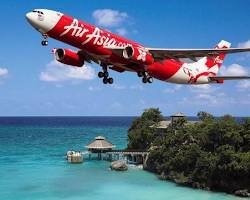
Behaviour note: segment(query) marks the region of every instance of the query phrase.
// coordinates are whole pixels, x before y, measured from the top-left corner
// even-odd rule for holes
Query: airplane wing
[[[213,77],[209,77],[209,79],[212,81],[216,81],[231,80],[239,80],[246,79],[250,79],[250,76],[217,76]]]
[[[234,48],[214,49],[164,49],[150,48],[146,48],[149,52],[150,53],[151,53],[155,60],[162,60],[168,58],[173,59],[188,58],[192,60],[196,60],[196,58],[208,56],[212,56],[221,54],[229,54],[234,53],[245,52],[250,51],[250,48]]]
[[[250,51],[250,48],[233,48],[213,49],[171,49],[153,48],[145,48],[153,57],[155,61],[160,61],[166,59],[176,59],[187,58],[197,62],[197,58],[209,56],[213,56],[221,54],[227,54],[245,52]],[[107,46],[104,48],[107,48],[111,50],[116,54],[122,56],[122,53],[125,48],[126,47],[119,47]]]

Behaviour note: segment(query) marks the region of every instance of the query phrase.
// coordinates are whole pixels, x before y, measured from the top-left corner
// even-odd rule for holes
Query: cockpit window
[[[32,12],[41,14],[45,14],[41,11],[33,10]]]

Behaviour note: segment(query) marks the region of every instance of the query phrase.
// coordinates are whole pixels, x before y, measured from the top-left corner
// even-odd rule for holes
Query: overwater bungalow
[[[126,160],[126,162],[136,164],[142,164],[145,159],[147,152],[143,150],[137,150],[117,149],[112,149],[116,147],[116,146],[110,142],[106,140],[106,138],[102,136],[97,136],[94,141],[85,146],[88,150],[87,152],[82,154],[88,154],[90,160],[92,154],[97,154],[97,159],[100,160],[107,160],[111,161],[116,160]]]
[[[85,146],[88,150],[90,152],[89,157],[90,158],[92,153],[97,154],[98,159],[102,160],[102,154],[108,152],[112,151],[112,149],[116,147],[116,146],[111,143],[112,142],[107,141],[105,137],[101,136],[97,136],[94,141],[93,141],[89,144]]]

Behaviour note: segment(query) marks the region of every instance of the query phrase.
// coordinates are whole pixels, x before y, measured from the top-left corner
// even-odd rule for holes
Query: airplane
[[[223,39],[214,49],[178,49],[148,48],[138,43],[112,33],[108,31],[66,15],[60,12],[46,9],[36,9],[26,14],[27,21],[38,31],[42,34],[43,38],[41,45],[48,46],[48,37],[61,41],[80,50],[76,51],[69,49],[58,48],[53,50],[54,55],[56,60],[64,64],[76,67],[83,67],[85,62],[91,63],[94,62],[100,65],[102,69],[98,74],[98,77],[103,79],[103,84],[111,84],[115,81],[109,75],[110,69],[121,73],[127,71],[136,73],[138,77],[141,77],[143,83],[152,83],[154,78],[163,81],[179,84],[199,84],[222,83],[226,80],[250,79],[250,76],[217,76],[226,54],[250,51],[250,48],[230,48],[231,44]]]

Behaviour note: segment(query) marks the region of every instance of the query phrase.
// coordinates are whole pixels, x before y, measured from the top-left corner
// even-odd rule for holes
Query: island
[[[151,108],[144,111],[142,115],[134,120],[128,131],[128,149],[144,149],[149,152],[143,166],[145,170],[158,174],[160,179],[174,181],[175,183],[196,188],[215,191],[221,191],[241,196],[250,197],[250,118],[239,121],[235,118],[229,115],[225,115],[221,117],[215,117],[206,112],[199,112],[197,115],[198,121],[193,122],[188,122],[186,117],[180,116],[167,123],[164,117],[158,108]],[[164,120],[166,125],[162,127]]]

